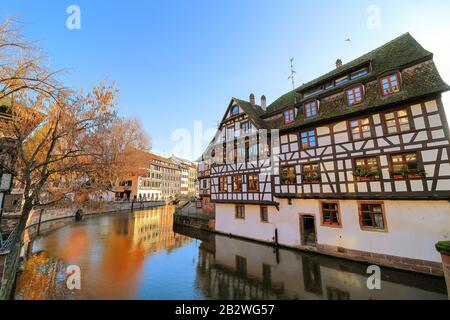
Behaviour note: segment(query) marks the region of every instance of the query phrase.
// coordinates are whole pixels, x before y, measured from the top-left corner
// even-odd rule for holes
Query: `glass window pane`
[[[407,116],[407,114],[406,110],[401,110],[397,112],[398,117]]]
[[[379,213],[375,214],[374,213],[375,227],[380,228],[382,228],[383,230],[384,226],[383,218],[382,214],[377,214]]]

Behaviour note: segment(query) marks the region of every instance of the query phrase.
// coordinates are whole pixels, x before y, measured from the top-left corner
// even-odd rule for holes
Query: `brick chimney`
[[[265,95],[262,95],[261,98],[261,103],[260,105],[263,110],[266,111],[267,107],[266,99]]]
[[[342,60],[341,59],[337,59],[336,64],[336,68],[340,68],[343,64]]]
[[[252,93],[251,92],[249,99],[250,105],[251,103],[254,107],[255,103],[255,95]]]

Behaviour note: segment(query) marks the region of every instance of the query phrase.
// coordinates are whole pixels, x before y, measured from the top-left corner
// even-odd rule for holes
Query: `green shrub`
[[[441,241],[436,244],[436,249],[441,252],[443,251],[444,252],[450,253],[450,241]]]

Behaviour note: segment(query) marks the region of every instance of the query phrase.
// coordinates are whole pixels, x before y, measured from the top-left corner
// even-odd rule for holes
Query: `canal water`
[[[173,206],[158,208],[127,213],[105,215],[87,218],[79,223],[61,221],[42,225],[38,237],[36,228],[31,228],[25,238],[31,240],[27,250],[28,259],[17,281],[15,299],[448,299],[444,279],[386,269],[381,270],[381,290],[369,290],[367,286],[367,265],[318,255],[287,250],[278,250],[266,245],[183,228],[173,228]],[[79,266],[81,273],[81,289],[72,291],[68,289],[66,271],[69,266]]]

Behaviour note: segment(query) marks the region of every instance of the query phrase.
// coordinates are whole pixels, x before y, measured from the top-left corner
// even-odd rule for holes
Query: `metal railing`
[[[7,240],[3,242],[3,244],[0,250],[0,255],[6,255],[6,260],[5,260],[3,276],[0,283],[0,300],[6,300],[10,299],[12,294],[16,277],[17,270],[19,265],[20,257],[21,241],[14,241],[16,237],[16,228],[9,236]]]
[[[1,239],[0,254],[6,254],[10,252],[12,245],[14,239],[16,234],[16,230],[15,228],[4,242],[2,238]],[[1,231],[0,234],[1,236]]]

